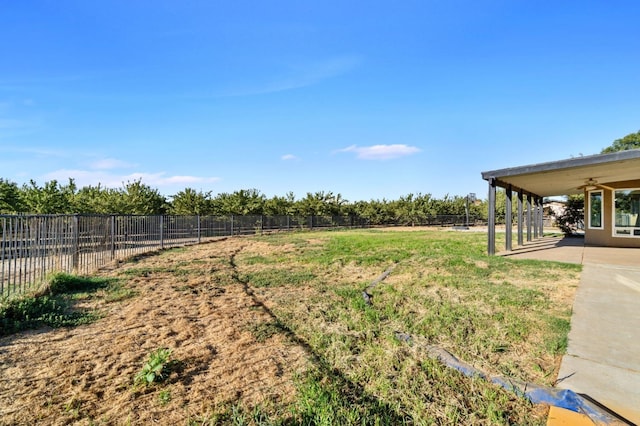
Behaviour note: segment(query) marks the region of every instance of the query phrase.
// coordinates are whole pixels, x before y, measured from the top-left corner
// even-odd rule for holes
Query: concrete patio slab
[[[577,393],[586,394],[613,411],[632,422],[640,424],[640,268],[629,269],[622,266],[616,266],[593,264],[585,264],[581,276],[580,283],[574,303],[567,353],[563,358],[558,378],[558,388],[570,389]]]
[[[625,419],[631,424],[640,424],[640,249],[598,247],[584,246],[584,241],[580,238],[549,237],[529,242],[501,255],[509,258],[547,260],[582,264],[583,268],[573,306],[567,353],[562,359],[557,388],[569,389],[588,396]],[[560,424],[563,414],[560,410],[554,410],[552,424]]]

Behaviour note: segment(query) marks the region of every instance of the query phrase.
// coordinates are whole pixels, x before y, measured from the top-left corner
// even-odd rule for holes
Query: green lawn
[[[492,375],[502,375],[550,386],[556,378],[559,356],[565,351],[573,292],[578,281],[580,266],[552,262],[522,261],[486,256],[486,234],[437,231],[357,231],[281,234],[254,238],[272,247],[258,254],[243,250],[235,259],[239,273],[238,279],[256,290],[257,297],[267,300],[276,320],[276,328],[308,346],[316,359],[316,369],[299,380],[299,399],[293,410],[295,421],[306,424],[545,424],[544,410],[479,379],[468,378],[428,358],[421,348],[425,345],[438,345],[470,364]],[[374,279],[393,265],[393,272],[372,290],[372,305],[365,304],[362,292]],[[399,342],[395,336],[396,331],[414,335],[414,345]]]
[[[539,407],[482,379],[467,377],[429,357],[425,348],[434,344],[489,375],[500,375],[543,385],[553,385],[566,343],[573,297],[579,278],[580,266],[553,262],[525,261],[486,256],[486,234],[433,229],[429,230],[365,230],[298,232],[228,239],[205,246],[163,251],[114,271],[117,277],[84,279],[63,274],[52,276],[47,289],[38,297],[33,295],[0,304],[0,336],[43,325],[64,328],[92,322],[115,309],[111,303],[131,304],[141,300],[154,304],[160,283],[185,301],[213,302],[224,293],[241,294],[250,303],[223,305],[234,318],[242,306],[249,313],[241,331],[254,337],[248,351],[258,351],[272,344],[274,335],[287,347],[303,348],[310,362],[294,378],[295,393],[280,401],[251,406],[234,397],[222,406],[190,408],[186,424],[326,425],[471,424],[546,424],[546,407]],[[170,382],[162,387],[150,387],[146,392],[158,392],[157,401],[188,407],[188,392],[180,401]],[[362,291],[389,269],[392,273],[370,290],[371,304],[366,303]],[[190,380],[204,380],[203,371],[195,369]],[[412,335],[411,342],[397,340],[397,332]],[[186,354],[176,346],[174,353],[178,360]],[[125,401],[140,410],[134,397]],[[167,262],[178,254],[180,261]],[[153,283],[146,291],[143,282]],[[82,307],[99,307],[95,312]]]

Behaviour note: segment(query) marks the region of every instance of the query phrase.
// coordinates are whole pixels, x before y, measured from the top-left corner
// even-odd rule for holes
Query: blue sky
[[[216,193],[255,188],[270,196],[292,192],[300,199],[308,192],[332,191],[351,201],[398,197],[410,193],[429,193],[437,197],[474,192],[485,199],[486,184],[479,175],[482,171],[598,153],[613,140],[640,129],[640,4],[637,0],[583,1],[464,0],[378,1],[308,1],[85,0],[0,1],[0,177],[17,182],[76,179],[77,185],[121,186],[123,182],[139,179],[169,196],[186,187]]]

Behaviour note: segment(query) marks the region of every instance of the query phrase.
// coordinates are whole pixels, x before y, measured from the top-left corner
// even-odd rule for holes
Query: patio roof
[[[579,157],[564,160],[482,172],[482,178],[488,181],[494,180],[498,186],[505,187],[512,186],[514,190],[522,190],[542,197],[564,195],[579,194],[583,192],[581,188],[589,178],[601,184],[630,180],[636,180],[640,178],[640,148],[612,153]]]

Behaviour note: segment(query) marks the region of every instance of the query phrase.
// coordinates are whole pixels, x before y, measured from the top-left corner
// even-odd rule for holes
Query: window
[[[601,229],[603,228],[602,221],[602,205],[603,195],[602,191],[595,191],[589,193],[589,228]]]
[[[617,237],[640,237],[640,189],[627,189],[623,190],[616,190],[614,193],[614,228],[613,235]]]

